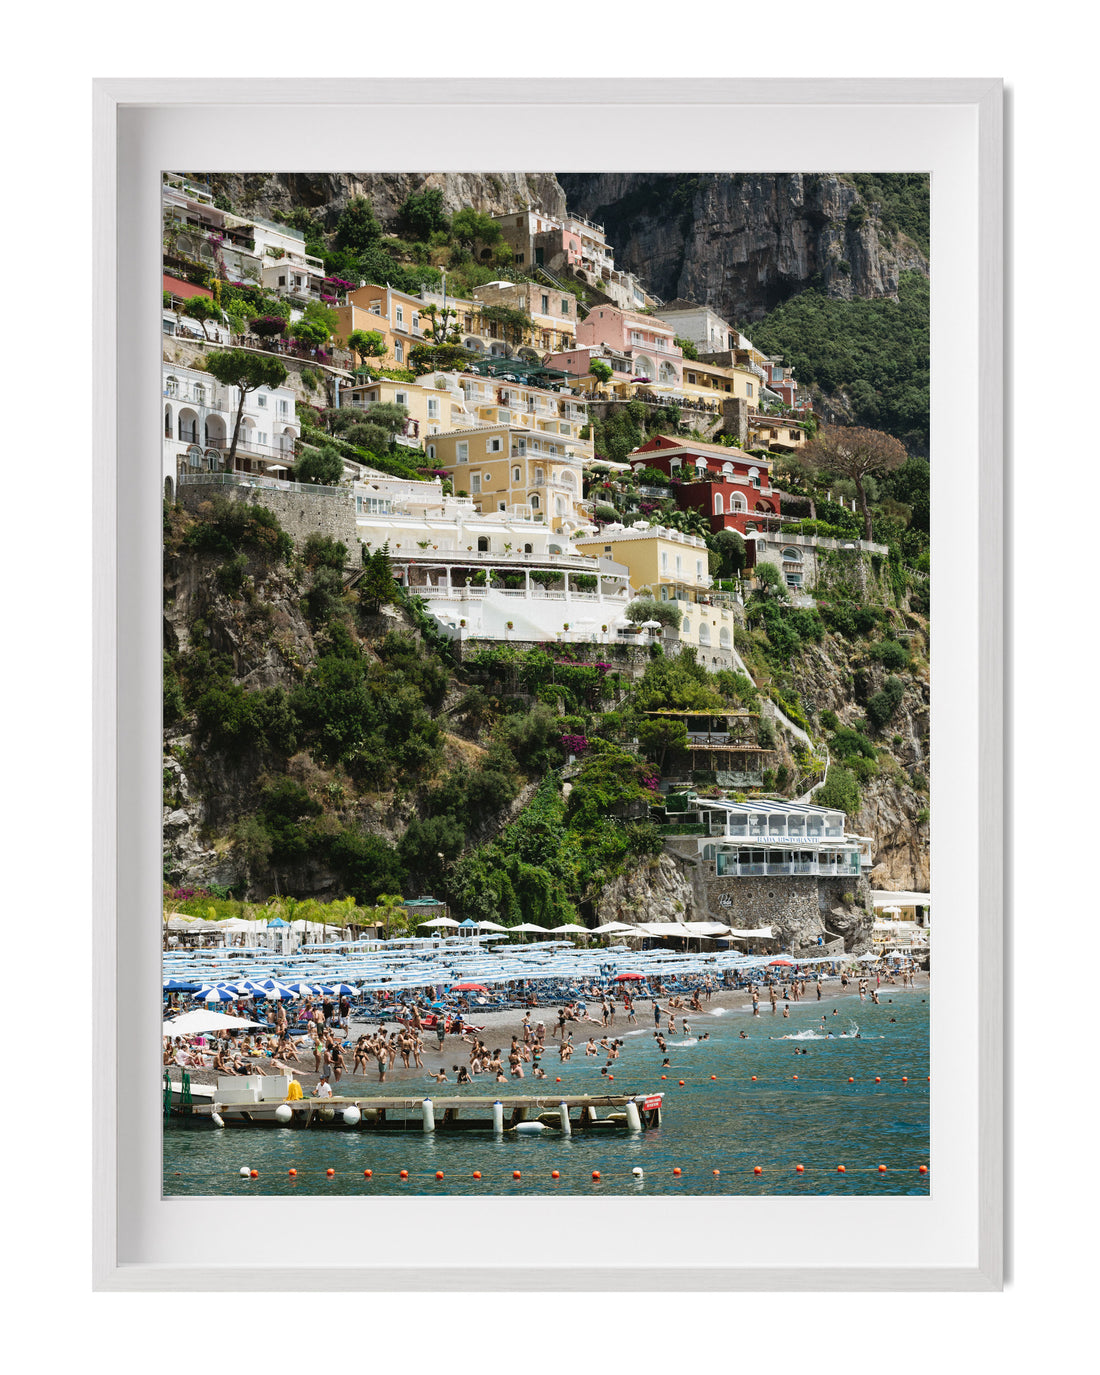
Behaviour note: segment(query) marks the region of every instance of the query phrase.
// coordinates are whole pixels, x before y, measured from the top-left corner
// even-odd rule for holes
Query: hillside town
[[[656,819],[666,852],[692,869],[674,907],[705,926],[728,914],[730,877],[785,875],[792,881],[787,901],[737,901],[743,925],[777,940],[852,950],[869,943],[874,880],[878,939],[923,946],[927,913],[926,860],[893,870],[873,837],[848,829],[838,777],[866,778],[877,749],[838,721],[833,741],[848,753],[830,757],[828,737],[777,684],[762,683],[748,637],[754,623],[777,639],[775,615],[852,613],[819,604],[819,592],[855,574],[859,600],[926,610],[927,572],[902,562],[897,543],[877,542],[860,470],[824,489],[810,477],[827,428],[787,359],[764,349],[704,301],[659,299],[639,276],[619,267],[602,226],[576,214],[550,214],[528,204],[494,216],[471,209],[465,269],[445,266],[412,291],[407,267],[393,272],[402,284],[336,276],[302,227],[235,212],[199,178],[164,174],[163,381],[163,484],[166,506],[200,517],[225,500],[271,513],[301,553],[326,541],[344,593],[375,596],[379,613],[396,604],[488,691],[503,686],[500,652],[544,655],[637,679],[655,659],[679,659],[738,684],[720,711],[713,701],[652,709],[627,751],[661,738],[654,798],[622,814]],[[582,766],[587,740],[577,724],[566,730],[566,774]],[[913,757],[926,768],[926,740],[914,726]],[[886,656],[910,657],[888,627]],[[904,909],[889,896],[900,877],[910,890]],[[919,588],[911,602],[900,602],[899,581]],[[410,862],[408,876],[442,878]],[[867,472],[897,466],[893,454]]]

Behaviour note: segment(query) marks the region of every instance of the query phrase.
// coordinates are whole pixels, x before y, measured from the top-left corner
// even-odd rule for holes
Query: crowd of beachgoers
[[[270,1005],[245,996],[225,1009],[254,1025],[238,1030],[163,1038],[163,1065],[173,1080],[185,1073],[198,1084],[233,1075],[285,1075],[315,1095],[360,1095],[393,1081],[495,1085],[532,1079],[566,1080],[571,1061],[594,1065],[612,1081],[627,1046],[650,1048],[645,1060],[633,1053],[627,1063],[658,1073],[669,1070],[676,1044],[705,1044],[711,1036],[701,1018],[716,1009],[749,1017],[738,1036],[746,1040],[765,1033],[754,1019],[790,1018],[792,1006],[808,1000],[822,1005],[821,1022],[845,1015],[835,1002],[880,1004],[885,989],[925,987],[928,977],[909,966],[883,966],[833,977],[817,972],[763,978],[732,988],[715,975],[701,976],[690,991],[671,993],[645,987],[643,992],[622,983],[588,984],[569,1002],[542,1006],[532,990],[521,1008],[485,1011],[463,999],[460,1006],[433,1009],[434,989],[403,997],[384,1018],[363,1019],[347,996],[327,998],[304,996],[292,1022],[284,1001]],[[166,1017],[178,1010],[178,995],[167,995]]]

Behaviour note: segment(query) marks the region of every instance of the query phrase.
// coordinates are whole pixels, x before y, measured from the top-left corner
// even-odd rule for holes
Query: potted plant
[[[465,628],[466,624],[466,619],[462,618],[459,623],[461,628]]]
[[[510,632],[514,627],[514,623],[509,619],[506,623],[506,627]]]
[[[563,624],[563,631],[568,632],[570,628],[568,621]]]

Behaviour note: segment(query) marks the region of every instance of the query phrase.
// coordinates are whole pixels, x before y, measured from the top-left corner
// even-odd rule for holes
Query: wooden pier
[[[281,1096],[262,1096],[240,1088],[225,1091],[210,1085],[187,1085],[165,1082],[165,1115],[178,1122],[188,1121],[203,1127],[279,1127],[314,1130],[406,1132],[490,1131],[500,1135],[602,1131],[638,1131],[660,1127],[663,1093],[560,1094],[407,1096],[401,1095],[286,1099]]]

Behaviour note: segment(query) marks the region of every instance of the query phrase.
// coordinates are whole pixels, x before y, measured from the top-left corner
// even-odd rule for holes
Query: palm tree
[[[403,905],[404,900],[400,895],[388,894],[380,894],[371,913],[383,927],[386,939],[390,938],[391,930],[400,934],[407,929],[410,918]]]

